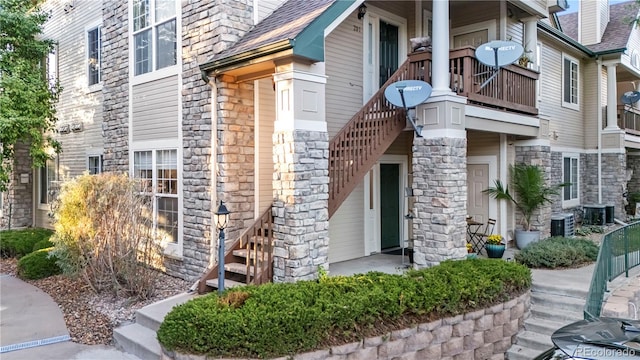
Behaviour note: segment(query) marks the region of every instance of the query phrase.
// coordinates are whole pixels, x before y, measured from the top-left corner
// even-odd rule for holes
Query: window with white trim
[[[97,26],[87,31],[87,70],[88,84],[89,86],[97,84],[101,82],[101,37],[101,30],[102,26]]]
[[[58,58],[58,46],[56,43],[51,49],[47,56],[46,61],[46,75],[50,90],[53,90],[58,82],[59,77]]]
[[[102,155],[91,155],[93,156],[88,156],[87,165],[88,170],[89,174],[93,175],[102,173],[102,169],[103,157]]]
[[[579,205],[579,158],[577,154],[568,155],[566,153],[563,157],[563,164],[562,168],[563,172],[563,182],[569,185],[563,186],[563,206],[566,207],[575,206]]]
[[[39,204],[46,205],[50,203],[53,199],[54,194],[53,192],[54,188],[54,184],[56,180],[56,160],[52,159],[47,160],[46,164],[38,169],[39,181],[38,180],[39,187],[38,196]]]
[[[562,68],[562,105],[573,109],[578,110],[579,102],[579,64],[578,60],[563,53],[562,59],[563,63]]]
[[[177,34],[176,23],[177,13],[175,0],[133,0],[133,31],[134,63],[134,75],[139,75],[147,73],[177,64]]]
[[[161,239],[169,242],[178,243],[178,188],[177,153],[177,149],[169,149],[167,150],[156,150],[138,151],[134,152],[134,178],[140,181],[141,189],[142,193],[152,198],[153,216],[153,228]]]

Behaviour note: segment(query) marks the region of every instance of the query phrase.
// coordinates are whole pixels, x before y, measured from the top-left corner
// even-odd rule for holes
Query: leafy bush
[[[34,251],[34,245],[42,241],[47,240],[52,236],[53,232],[52,230],[39,228],[27,228],[29,229],[0,231],[0,254],[3,258],[12,257],[20,258]]]
[[[157,333],[159,341],[166,349],[218,357],[278,357],[357,340],[367,336],[381,335],[393,330],[443,317],[469,312],[508,300],[525,292],[531,285],[530,269],[518,264],[499,260],[474,259],[462,261],[446,261],[435,267],[410,271],[403,275],[395,275],[373,272],[363,275],[328,277],[321,274],[320,280],[250,286],[229,289],[220,297],[216,292],[195,299],[176,307],[166,316]]]
[[[136,183],[125,175],[108,174],[92,175],[85,174],[63,184],[58,199],[58,206],[54,213],[56,234],[51,240],[55,243],[54,253],[59,259],[58,263],[66,275],[80,275],[95,292],[108,291],[145,298],[152,295],[155,290],[155,280],[158,274],[151,265],[156,264],[160,257],[159,248],[153,237],[151,228],[152,220],[148,204],[151,198],[141,195]]]
[[[578,228],[576,230],[576,235],[581,236],[586,236],[593,233],[600,233],[598,234],[604,233],[604,229],[602,226],[594,225],[585,225]]]
[[[19,276],[26,279],[39,279],[44,278],[61,273],[61,269],[56,263],[57,259],[50,252],[53,248],[48,248],[44,249],[41,249],[31,253],[21,258],[18,262],[17,268]]]
[[[520,263],[532,268],[570,268],[582,266],[596,260],[599,250],[598,246],[588,239],[580,238],[553,237],[531,244],[515,255],[515,260]]]

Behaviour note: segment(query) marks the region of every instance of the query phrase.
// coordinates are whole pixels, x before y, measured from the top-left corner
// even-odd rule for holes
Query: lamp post
[[[225,271],[224,267],[225,247],[225,235],[224,231],[227,225],[230,213],[222,201],[221,200],[219,206],[214,214],[215,218],[216,226],[219,231],[218,266],[218,293],[221,294],[224,290],[224,277]]]

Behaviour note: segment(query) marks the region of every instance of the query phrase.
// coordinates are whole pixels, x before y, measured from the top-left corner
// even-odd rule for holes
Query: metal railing
[[[584,319],[600,317],[604,295],[607,291],[607,283],[624,273],[627,278],[629,275],[629,270],[640,264],[640,222],[635,222],[606,234],[603,238],[593,273],[589,291],[584,309]]]

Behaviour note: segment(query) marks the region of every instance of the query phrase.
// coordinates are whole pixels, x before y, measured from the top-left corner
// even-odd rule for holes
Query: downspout
[[[598,204],[602,204],[602,167],[601,163],[602,157],[602,128],[603,126],[602,122],[603,120],[601,103],[602,104],[601,92],[602,86],[601,82],[602,78],[602,61],[601,57],[597,57],[597,86],[596,93],[598,94],[597,99],[597,124],[598,128],[597,135],[597,176],[598,186],[597,184],[598,192]]]

